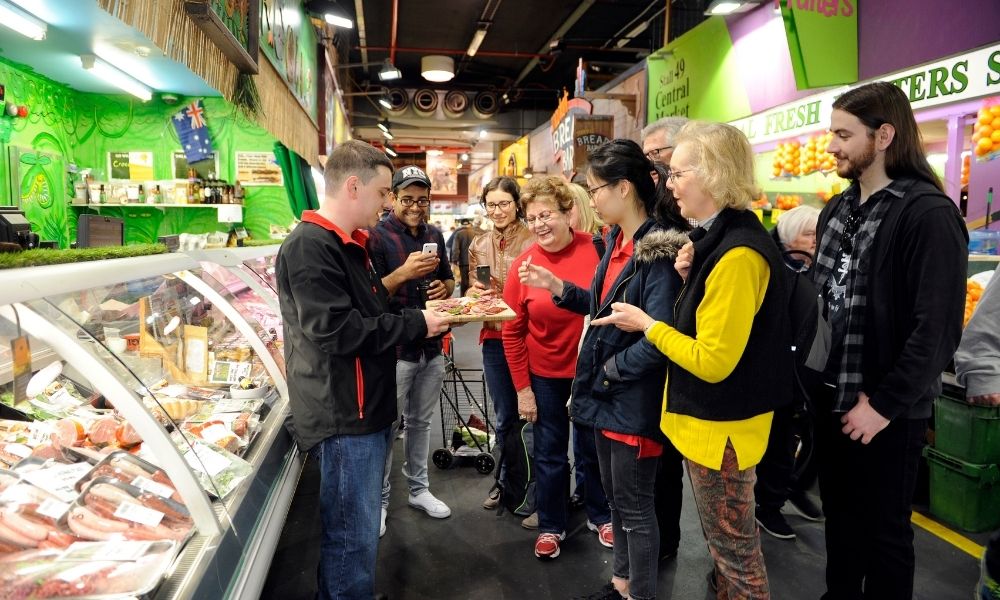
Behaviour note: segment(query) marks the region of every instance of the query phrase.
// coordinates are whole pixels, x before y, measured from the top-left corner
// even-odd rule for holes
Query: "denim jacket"
[[[667,358],[647,340],[642,332],[626,332],[612,326],[588,327],[583,339],[573,385],[571,414],[575,422],[619,433],[640,435],[662,441],[659,423],[667,366]],[[609,315],[613,302],[627,302],[641,308],[656,320],[672,323],[674,303],[682,282],[673,265],[678,251],[687,241],[687,236],[675,230],[664,230],[650,218],[635,233],[635,252],[615,282],[607,298],[597,304],[612,253],[608,252],[603,256],[589,290],[582,289],[567,282],[562,296],[556,299],[556,305],[596,318]],[[612,246],[621,229],[616,225],[605,238],[608,247]]]

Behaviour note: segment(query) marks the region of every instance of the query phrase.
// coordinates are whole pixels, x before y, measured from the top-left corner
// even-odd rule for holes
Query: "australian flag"
[[[213,151],[206,124],[203,106],[201,100],[196,100],[178,112],[173,117],[173,122],[182,146],[186,159],[189,164],[213,157]]]

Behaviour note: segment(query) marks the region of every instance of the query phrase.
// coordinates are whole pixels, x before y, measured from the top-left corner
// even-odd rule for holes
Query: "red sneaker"
[[[590,531],[596,532],[600,543],[607,548],[613,548],[614,544],[614,540],[613,527],[611,522],[600,525],[596,525],[588,520],[587,522],[587,526]]]
[[[543,533],[539,534],[534,547],[535,556],[541,559],[554,559],[559,556],[560,550],[560,542],[565,539],[565,533],[556,534],[554,533]]]

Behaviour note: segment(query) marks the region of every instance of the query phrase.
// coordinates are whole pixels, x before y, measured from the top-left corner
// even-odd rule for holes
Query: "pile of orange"
[[[961,177],[961,181],[960,185],[963,187],[968,186],[969,180],[969,174],[971,154],[964,154],[962,161]]]
[[[826,151],[832,139],[832,132],[828,132],[812,135],[805,145],[805,149],[801,156],[801,173],[805,175],[818,171],[831,171],[835,166],[835,160],[833,156]]]
[[[751,202],[751,209],[770,209],[771,205],[769,200],[766,194],[762,192],[759,197]]]
[[[801,142],[795,140],[790,142],[779,143],[776,149],[775,156],[772,166],[772,173],[773,177],[789,176],[797,176],[801,174]]]
[[[1000,104],[984,106],[978,111],[977,120],[973,128],[972,143],[976,156],[982,158],[1000,151]]]
[[[775,207],[782,210],[789,210],[797,207],[802,204],[802,199],[800,195],[784,195],[778,194],[775,199]]]
[[[971,279],[967,279],[967,292],[964,315],[963,328],[967,325],[975,309],[984,290],[983,286],[977,282]]]

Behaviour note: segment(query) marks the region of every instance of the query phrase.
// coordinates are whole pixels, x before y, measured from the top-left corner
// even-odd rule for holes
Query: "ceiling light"
[[[351,29],[354,25],[353,20],[349,18],[348,14],[343,10],[335,0],[311,0],[305,3],[304,7],[308,12],[322,15],[324,19],[327,23],[336,27]]]
[[[353,21],[344,17],[335,15],[330,13],[324,15],[325,21],[329,24],[340,28],[351,29],[353,28]]]
[[[384,130],[383,129],[382,134],[386,139],[390,140],[394,139],[394,137],[392,133],[388,130]]]
[[[527,179],[532,179],[534,175],[532,170],[531,167],[526,167],[523,172],[522,174],[522,178]]]
[[[83,68],[106,82],[119,88],[145,101],[152,99],[152,89],[126,73],[93,55],[81,55],[80,57]]]
[[[46,37],[47,29],[47,23],[30,13],[5,1],[0,1],[0,24],[5,26],[29,38],[36,40],[41,40]]]
[[[487,130],[485,129],[480,129],[479,132],[479,138],[482,139],[486,138],[487,134]]]
[[[394,158],[398,156],[398,153],[391,147],[387,145],[386,145],[384,149],[385,153],[390,156]]]
[[[402,77],[401,71],[388,59],[385,59],[381,68],[378,74],[380,81],[386,81],[398,79]]]
[[[380,120],[377,124],[377,126],[380,130],[384,132],[388,132],[389,130],[389,124],[387,120]]]
[[[460,159],[464,162],[469,160],[469,154],[467,153],[463,153],[460,155]]]
[[[473,36],[466,53],[470,57],[474,57],[476,54],[487,33],[488,23],[480,23]]]
[[[429,81],[439,83],[450,81],[454,76],[454,61],[451,57],[442,55],[428,55],[421,58],[421,74],[423,78]]]
[[[741,9],[745,3],[743,0],[714,0],[707,8],[704,14],[709,15],[726,15],[731,14]]]
[[[392,105],[388,98],[384,95],[379,97],[378,104],[387,109],[392,109]]]

